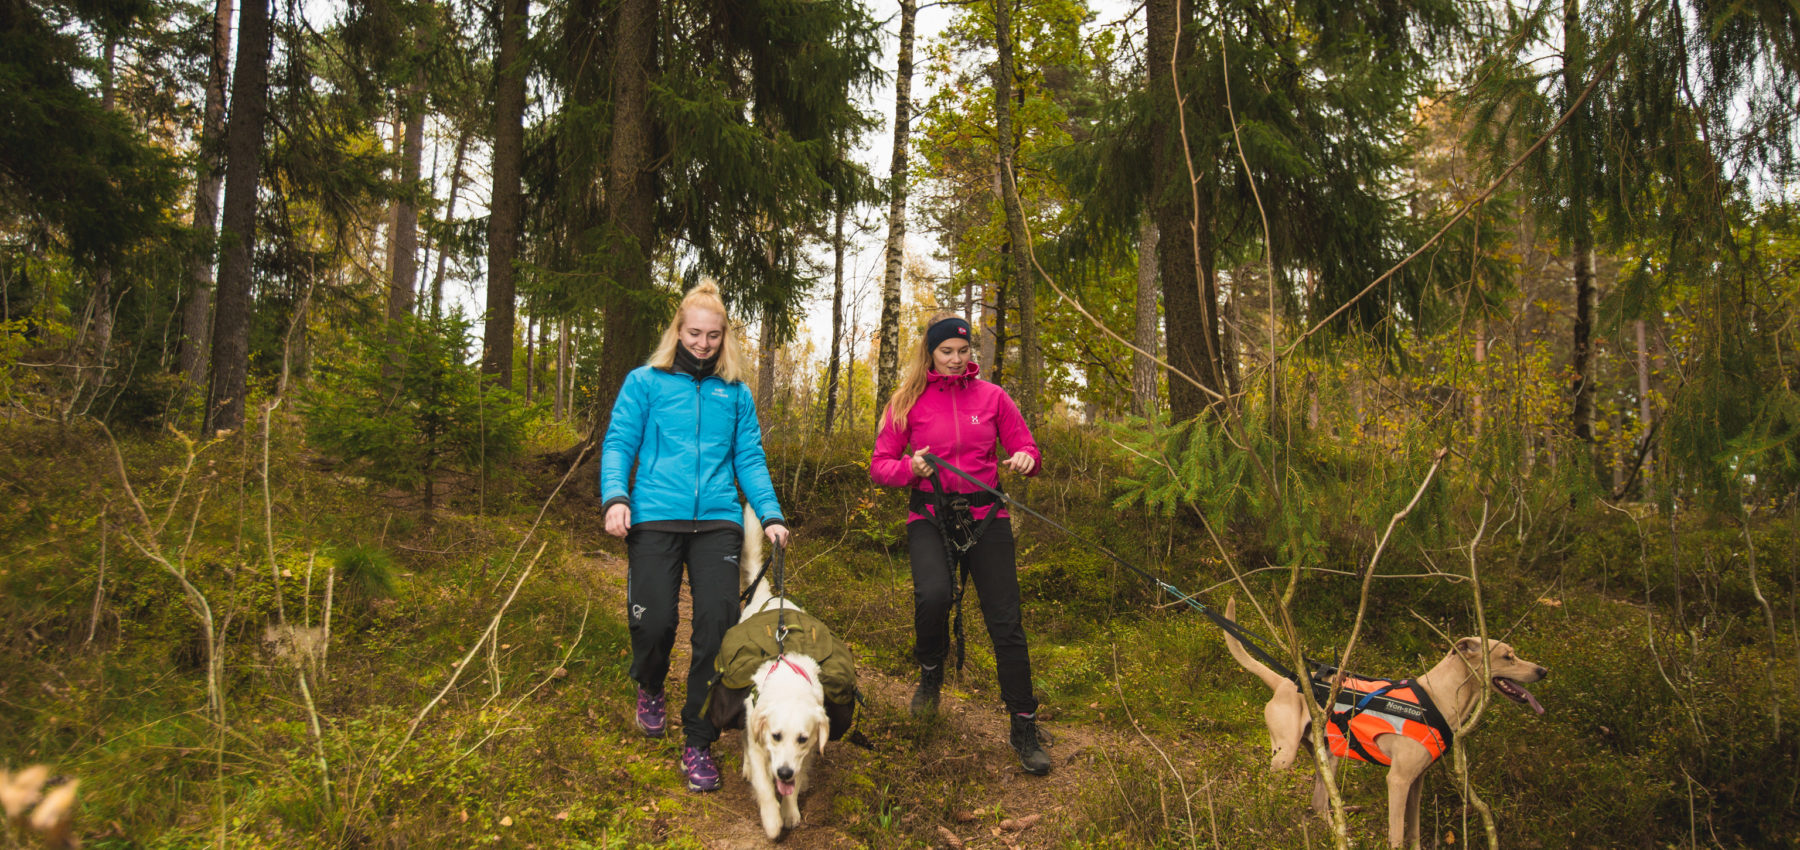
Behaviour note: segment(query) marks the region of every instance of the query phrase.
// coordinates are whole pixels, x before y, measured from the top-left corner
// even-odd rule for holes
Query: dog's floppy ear
[[[751,740],[760,741],[765,733],[768,721],[766,713],[753,708],[748,712],[747,735]]]
[[[817,747],[820,754],[824,752],[829,737],[830,727],[830,720],[829,715],[821,711],[818,718],[815,734],[817,742]]]
[[[1475,637],[1466,637],[1461,639],[1456,643],[1455,648],[1456,652],[1465,657],[1472,658],[1479,657],[1482,651],[1481,640]]]

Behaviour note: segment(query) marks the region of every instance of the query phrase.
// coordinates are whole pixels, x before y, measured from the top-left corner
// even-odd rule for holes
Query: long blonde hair
[[[927,343],[927,335],[925,331],[938,322],[947,319],[961,317],[954,313],[942,312],[933,315],[925,324],[913,349],[914,353],[909,359],[901,381],[887,403],[886,412],[897,428],[905,429],[907,415],[923,394],[934,366],[932,352]]]
[[[733,323],[722,301],[717,283],[710,278],[702,278],[700,282],[686,293],[670,323],[664,331],[657,347],[647,361],[647,365],[667,371],[673,369],[676,350],[688,311],[695,309],[713,311],[721,317],[724,327],[722,343],[715,368],[714,374],[728,383],[745,381],[751,372],[738,344]]]

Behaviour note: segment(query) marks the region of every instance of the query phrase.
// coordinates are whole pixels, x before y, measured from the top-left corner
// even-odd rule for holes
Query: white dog
[[[763,827],[770,840],[779,838],[784,828],[798,827],[801,821],[797,797],[807,788],[808,768],[813,756],[824,751],[830,728],[818,662],[804,654],[785,654],[761,666],[754,676],[746,710],[743,773],[755,796]],[[739,564],[747,582],[754,580],[763,560],[762,527],[754,512],[746,506],[743,523],[745,536]],[[758,582],[739,622],[784,605],[787,611],[799,613],[799,607],[773,595],[767,576]]]

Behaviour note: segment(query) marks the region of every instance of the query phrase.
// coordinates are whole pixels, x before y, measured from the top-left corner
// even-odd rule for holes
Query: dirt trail
[[[940,823],[918,822],[926,813],[908,812],[890,827],[898,832],[936,834],[938,846],[947,846],[942,830],[949,830],[967,847],[1050,847],[1072,828],[1070,807],[1098,784],[1109,784],[1107,756],[1142,750],[1140,739],[1122,737],[1103,729],[1048,721],[1042,726],[1055,769],[1046,777],[1025,775],[1007,741],[1007,719],[997,706],[964,699],[947,686],[941,702],[940,730],[922,747],[888,733],[878,718],[906,706],[915,684],[862,667],[857,680],[873,710],[864,712],[858,726],[870,738],[874,751],[835,741],[815,764],[815,780],[801,801],[804,824],[781,838],[780,846],[800,850],[861,847],[866,843],[838,822],[836,796],[847,792],[846,779],[868,771],[880,757],[894,762],[913,758],[919,766],[974,779],[982,786],[979,797],[945,802],[948,815]],[[673,786],[668,797],[682,796],[682,812],[671,816],[671,826],[689,829],[717,850],[768,847],[749,789],[741,775],[742,732],[728,730],[714,747],[726,780],[719,792],[698,795]],[[681,618],[667,686],[671,728],[667,741],[645,744],[673,754],[680,741],[678,714],[684,698],[691,608],[685,583],[681,595]],[[625,583],[625,560],[608,553],[591,553],[583,560],[617,594],[610,607],[621,610]],[[621,695],[621,704],[602,715],[602,720],[630,730],[630,715]],[[1025,818],[1042,816],[1024,830],[1001,829],[1002,818]]]

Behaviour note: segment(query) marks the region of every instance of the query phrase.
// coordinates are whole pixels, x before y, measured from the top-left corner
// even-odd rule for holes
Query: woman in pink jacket
[[[1017,406],[1000,386],[978,379],[979,368],[972,360],[969,324],[957,316],[941,316],[931,321],[902,381],[886,407],[871,459],[871,478],[879,485],[912,488],[907,533],[914,588],[916,655],[922,674],[910,707],[915,715],[930,714],[937,708],[950,639],[948,618],[960,598],[958,567],[974,583],[993,645],[1002,697],[1011,718],[1011,743],[1029,774],[1045,775],[1052,766],[1038,739],[1027,642],[1022,622],[1013,533],[1003,504],[971,482],[948,470],[936,470],[924,458],[929,452],[997,489],[999,467],[1027,476],[1037,472],[1042,457]]]

